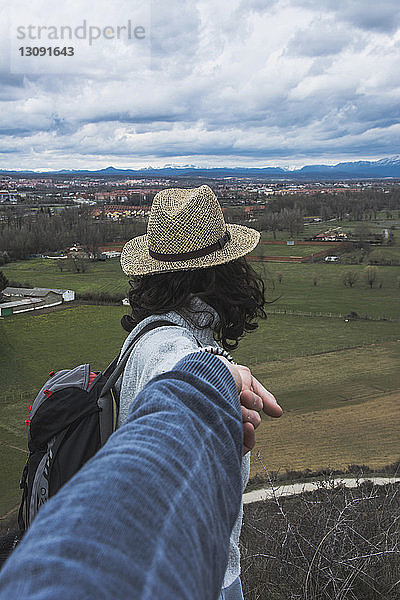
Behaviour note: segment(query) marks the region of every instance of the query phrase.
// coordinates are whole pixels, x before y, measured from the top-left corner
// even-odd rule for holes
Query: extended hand
[[[240,365],[236,365],[241,376],[242,382],[242,388],[239,394],[240,400],[242,407],[243,435],[243,455],[250,451],[255,446],[255,430],[261,422],[261,418],[259,414],[261,410],[267,415],[271,417],[277,418],[281,416],[283,412],[273,395],[252,375],[248,367]]]
[[[243,455],[249,452],[255,445],[255,429],[259,426],[261,419],[259,412],[262,411],[267,415],[271,417],[277,418],[281,416],[283,412],[273,395],[252,375],[248,367],[240,365],[234,365],[222,357],[218,358],[222,358],[234,377],[238,390],[242,410],[243,432]]]

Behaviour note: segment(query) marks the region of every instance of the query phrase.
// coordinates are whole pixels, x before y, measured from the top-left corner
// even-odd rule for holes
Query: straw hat
[[[243,226],[225,223],[222,210],[215,195],[209,186],[204,185],[200,187],[188,189],[173,188],[160,191],[154,198],[148,224],[147,235],[136,237],[125,244],[121,257],[121,265],[125,275],[140,275],[170,271],[204,268],[229,262],[245,255],[255,248],[259,240],[259,232]]]

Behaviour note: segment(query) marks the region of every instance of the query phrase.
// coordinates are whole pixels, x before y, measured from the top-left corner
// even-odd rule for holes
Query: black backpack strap
[[[26,515],[28,508],[27,509],[28,495],[28,487],[27,483],[28,467],[29,455],[23,471],[23,472],[19,486],[23,490],[22,497],[18,513],[18,523],[20,531],[22,532],[26,531],[27,521],[24,517]]]
[[[122,373],[125,367],[131,353],[138,340],[148,332],[156,328],[163,326],[174,326],[179,327],[179,325],[170,321],[164,320],[157,320],[149,323],[144,327],[138,333],[130,342],[122,354],[117,357],[113,361],[105,370],[104,375],[109,378],[102,389],[106,391],[115,385],[116,382]],[[111,372],[108,371],[111,367]]]
[[[161,326],[175,326],[179,327],[181,325],[165,320],[160,319],[151,322],[144,326],[130,342],[123,354],[113,360],[103,373],[107,378],[97,402],[101,412],[99,416],[101,446],[105,443],[115,428],[114,420],[115,420],[119,410],[119,396],[113,388],[115,384],[123,372],[130,355],[135,345],[140,338],[150,331]]]

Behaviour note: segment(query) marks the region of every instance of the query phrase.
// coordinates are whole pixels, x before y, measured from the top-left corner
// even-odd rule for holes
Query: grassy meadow
[[[269,256],[273,257],[278,256],[285,257],[289,257],[293,256],[298,257],[308,257],[323,251],[329,251],[330,254],[335,254],[337,251],[337,245],[326,243],[322,245],[308,244],[300,244],[296,243],[293,245],[287,245],[286,243],[280,244],[272,244],[262,241],[254,252],[255,255],[260,256]]]
[[[392,266],[377,267],[378,279],[371,290],[365,279],[366,265],[352,265],[317,263],[313,264],[269,263],[252,263],[261,273],[267,284],[269,300],[273,301],[271,309],[283,309],[340,314],[356,311],[360,316],[367,315],[378,318],[383,316],[400,317],[400,267]],[[129,288],[128,278],[123,275],[120,266],[119,259],[110,259],[104,262],[93,262],[86,273],[75,273],[65,270],[61,273],[53,260],[45,259],[33,259],[28,261],[20,261],[4,265],[1,269],[9,280],[40,287],[49,287],[73,290],[80,293],[89,292],[125,293]],[[358,278],[352,289],[343,285],[343,274],[349,270],[357,271]]]
[[[61,272],[58,265],[60,261],[56,260],[39,258],[26,261],[18,261],[2,266],[1,269],[9,280],[31,285],[37,287],[48,287],[62,289],[70,289],[80,293],[92,291],[98,292],[117,293],[125,293],[129,286],[128,281],[121,269],[119,259],[112,259],[102,262],[91,262],[86,273],[75,273],[68,269],[68,264],[63,261],[63,271]]]
[[[276,471],[334,469],[343,469],[352,464],[367,465],[375,469],[379,469],[399,459],[400,396],[400,341],[395,341],[305,357],[301,356],[259,364],[253,367],[253,372],[278,398],[285,411],[281,419],[273,420],[264,417],[258,430],[256,451],[252,455],[252,474]]]
[[[371,289],[366,280],[366,265],[350,265],[318,263],[312,264],[274,263],[261,263],[258,267],[269,284],[269,298],[274,301],[270,308],[279,310],[286,308],[290,310],[317,313],[347,314],[353,311],[357,312],[359,316],[370,316],[376,318],[385,317],[400,318],[400,287],[399,283],[400,267],[392,266],[377,266],[377,281]],[[343,275],[350,270],[354,270],[359,277],[353,287],[345,287],[343,283]],[[316,285],[313,284],[316,277]]]
[[[260,328],[245,337],[234,354],[237,361],[249,365],[263,384],[275,394],[285,409],[285,415],[277,422],[264,418],[258,431],[256,448],[252,460],[252,474],[268,470],[278,471],[326,468],[344,468],[350,464],[365,464],[377,468],[398,459],[398,440],[400,389],[399,359],[400,355],[400,266],[377,267],[378,279],[371,290],[365,279],[365,264],[348,265],[319,262],[313,264],[253,263],[263,275],[269,290],[268,320],[260,322]],[[0,442],[1,450],[0,467],[1,479],[0,516],[9,513],[19,502],[18,480],[26,457],[26,424],[28,407],[50,371],[88,362],[96,369],[103,369],[118,351],[126,334],[120,326],[120,319],[127,307],[80,305],[43,314],[27,313],[0,319]],[[127,291],[128,282],[121,272],[118,258],[91,264],[86,273],[60,272],[55,261],[42,258],[6,264],[2,269],[9,280],[41,287],[69,288],[79,292],[95,291],[113,293]],[[352,289],[343,285],[343,274],[350,269],[355,269],[359,277]],[[345,315],[356,312],[359,318],[346,322]],[[281,246],[292,253],[294,247]],[[392,252],[400,252],[396,245]]]
[[[26,457],[26,438],[27,428],[24,420],[28,418],[30,404],[48,376],[49,371],[73,367],[78,364],[88,362],[97,370],[103,369],[118,352],[126,334],[120,324],[120,318],[127,311],[121,306],[83,306],[41,314],[24,313],[0,320],[0,365],[1,381],[0,404],[0,488],[2,492],[0,496],[0,516],[5,514],[16,505],[20,496],[18,482]]]

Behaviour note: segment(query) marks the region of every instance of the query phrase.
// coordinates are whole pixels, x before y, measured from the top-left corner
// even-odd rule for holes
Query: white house
[[[100,255],[106,258],[118,258],[121,256],[121,252],[115,251],[103,251]]]
[[[52,289],[50,290],[56,293],[61,293],[64,302],[73,301],[75,298],[75,291],[71,290],[59,289]],[[42,289],[40,288],[34,288],[37,289]]]
[[[325,259],[326,262],[336,262],[340,261],[340,257],[338,256],[326,256]]]

